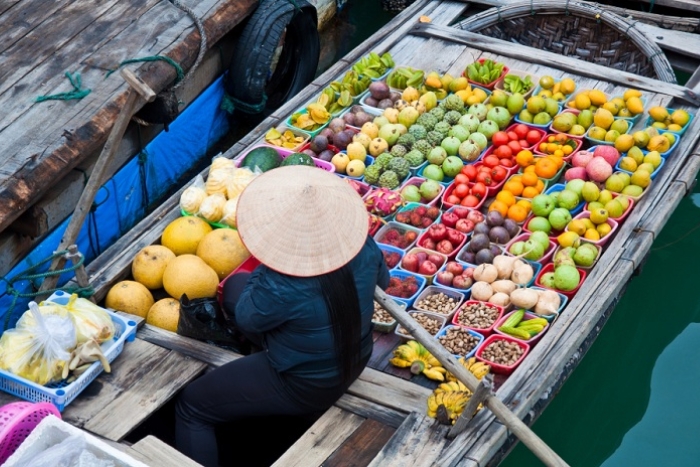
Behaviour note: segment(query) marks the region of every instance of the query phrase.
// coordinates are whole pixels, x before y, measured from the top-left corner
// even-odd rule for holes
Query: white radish
[[[492,264],[484,263],[478,266],[477,266],[473,273],[473,277],[478,281],[483,281],[489,283],[494,282],[498,277],[498,271],[496,267]]]
[[[499,280],[492,283],[491,285],[494,291],[498,293],[503,293],[509,295],[517,288],[517,284],[510,280]]]
[[[527,288],[520,288],[513,291],[510,295],[511,302],[518,308],[523,308],[527,310],[532,310],[539,301],[539,297],[538,293],[534,290]]]
[[[511,302],[509,295],[505,293],[499,292],[491,296],[489,300],[488,299],[489,303],[491,303],[504,307],[504,308],[509,306]]]
[[[540,292],[538,301],[534,309],[535,313],[543,315],[553,315],[557,313],[561,305],[561,299],[558,293],[550,290],[546,290]]]
[[[471,290],[471,298],[480,301],[488,301],[494,294],[493,290],[491,286],[488,282],[482,281],[478,281],[473,284]]]
[[[520,261],[513,270],[513,272],[511,276],[511,280],[518,285],[525,285],[529,283],[532,279],[534,275],[534,269],[530,264]]]

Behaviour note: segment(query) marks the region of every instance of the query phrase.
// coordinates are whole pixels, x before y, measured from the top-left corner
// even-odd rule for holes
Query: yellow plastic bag
[[[76,346],[76,329],[68,312],[64,307],[53,304],[44,304],[40,307],[34,302],[30,302],[29,309],[20,318],[15,329],[5,331],[0,339],[0,368],[39,384],[44,385],[61,380],[64,367],[68,364],[71,352]]]
[[[115,330],[114,324],[110,316],[105,310],[86,299],[78,297],[77,294],[72,294],[68,302],[65,306],[73,320],[76,330],[78,346],[90,340],[94,340],[101,344],[102,343],[110,340],[114,336]]]

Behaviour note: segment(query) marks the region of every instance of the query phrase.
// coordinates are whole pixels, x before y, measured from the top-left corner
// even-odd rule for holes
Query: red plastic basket
[[[39,423],[47,416],[52,415],[61,418],[60,412],[53,404],[46,402],[39,403],[23,402],[15,402],[0,407],[0,465],[4,463],[16,450]]]
[[[233,275],[240,272],[252,272],[261,262],[252,255],[242,263],[228,275],[225,279],[221,281],[217,287],[217,300],[219,305],[223,307],[223,290],[225,282]]]

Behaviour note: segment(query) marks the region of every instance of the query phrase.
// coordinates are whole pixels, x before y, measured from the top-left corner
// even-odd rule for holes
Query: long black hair
[[[319,285],[327,308],[334,340],[334,349],[340,370],[341,381],[344,385],[350,383],[361,356],[361,313],[358,295],[351,267],[347,264],[336,270],[318,276]]]

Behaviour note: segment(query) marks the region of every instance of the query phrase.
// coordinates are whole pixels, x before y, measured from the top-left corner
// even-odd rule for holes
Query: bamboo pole
[[[380,288],[376,286],[374,296],[378,303],[419,342],[449,371],[460,381],[466,385],[474,394],[481,382],[457,361],[440,343],[421,326],[390,297]],[[484,405],[525,445],[547,466],[554,467],[564,467],[569,465],[562,459],[526,425],[499,399],[493,393],[487,392],[484,401]]]

